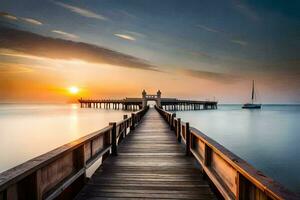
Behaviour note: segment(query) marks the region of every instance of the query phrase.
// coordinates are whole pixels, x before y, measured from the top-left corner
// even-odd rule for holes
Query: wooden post
[[[124,134],[124,138],[127,134],[127,125],[128,121],[126,121],[125,125],[124,129],[125,127]],[[128,117],[128,115],[123,115],[123,119],[127,119]]]
[[[236,190],[236,200],[250,199],[248,198],[251,196],[255,196],[258,194],[253,194],[254,191],[255,193],[255,190],[248,189],[251,188],[249,181],[246,180],[243,176],[243,175],[238,172],[237,174],[236,181],[237,185]],[[251,192],[252,190],[252,194]]]
[[[176,133],[178,142],[181,143],[181,118],[178,118],[177,121]]]
[[[132,124],[131,125],[130,130],[134,130],[135,128],[135,122],[136,124],[135,119],[135,115],[133,112],[131,115],[132,120]]]
[[[173,130],[174,130],[173,123],[174,125],[174,119],[176,116],[176,115],[174,112],[171,116],[170,125],[170,129]]]
[[[117,156],[117,139],[116,126],[116,122],[110,122],[109,125],[112,125],[112,131],[111,129],[112,133],[112,155]]]
[[[208,166],[209,167],[211,163],[211,157],[212,151],[210,147],[206,144],[205,145],[204,158],[204,162],[205,166]]]
[[[186,155],[189,156],[191,152],[190,151],[190,129],[188,121],[186,124]]]

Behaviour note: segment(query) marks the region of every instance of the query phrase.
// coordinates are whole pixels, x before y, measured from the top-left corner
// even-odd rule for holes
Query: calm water
[[[183,121],[189,121],[191,125],[200,130],[239,156],[247,161],[255,167],[274,179],[281,183],[293,191],[300,192],[300,129],[300,106],[263,106],[262,110],[244,110],[239,106],[219,106],[219,110],[207,111],[191,111],[177,112],[177,117],[181,117]]]
[[[118,121],[123,119],[123,114],[127,114],[125,111],[94,109],[80,109],[77,104],[61,105],[41,105],[4,104],[0,104],[0,172],[8,169],[24,162],[30,159],[47,152],[55,148],[92,132],[107,126],[110,121]]]
[[[300,192],[300,175],[298,171],[300,168],[300,106],[264,106],[262,110],[243,110],[238,106],[219,106],[219,110],[205,111],[191,111],[177,112],[177,116],[181,117],[183,121],[189,121],[191,125],[197,128],[229,149],[269,176],[296,192]],[[107,125],[109,121],[117,121],[122,119],[122,115],[127,113],[122,111],[95,109],[82,109],[75,105],[40,105],[0,104],[0,172],[15,166],[23,162],[94,131],[102,128]]]

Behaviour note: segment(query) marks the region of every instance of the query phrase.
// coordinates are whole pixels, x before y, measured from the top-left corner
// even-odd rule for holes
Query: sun
[[[75,86],[72,86],[68,88],[69,93],[73,94],[77,94],[79,92],[79,88]]]

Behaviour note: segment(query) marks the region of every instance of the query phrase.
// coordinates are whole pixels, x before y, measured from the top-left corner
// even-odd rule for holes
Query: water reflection
[[[92,132],[100,129],[107,125],[111,121],[118,121],[122,119],[124,114],[128,112],[119,110],[83,109],[79,108],[76,104],[69,105],[41,104],[28,104],[24,105],[20,104],[2,104],[0,107],[0,172],[15,166],[64,144]]]

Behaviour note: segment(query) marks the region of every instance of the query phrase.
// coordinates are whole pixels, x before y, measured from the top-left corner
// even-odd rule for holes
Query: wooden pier
[[[204,180],[200,170],[196,168],[192,159],[186,156],[183,148],[177,144],[176,136],[172,132],[169,127],[162,119],[158,112],[152,109],[145,115],[141,124],[125,140],[118,149],[118,156],[108,158],[92,177],[91,179],[77,197],[76,200],[97,199],[118,199],[122,198],[129,199],[205,199],[217,199],[209,186],[208,182]],[[156,127],[154,131],[152,127]]]
[[[96,100],[90,99],[79,99],[78,101],[80,104],[81,108],[97,108],[110,109],[121,110],[119,109],[125,110],[129,110],[133,111],[142,109],[142,99],[140,98],[126,98],[124,99],[118,99],[120,100],[114,99],[100,99]]]
[[[143,109],[128,116],[124,115],[124,119],[118,122],[113,122],[104,128],[24,163],[0,174],[0,200],[31,199],[29,200],[74,199],[80,200],[87,199],[93,200],[102,199],[214,199],[219,198],[245,200],[266,200],[273,199],[278,200],[289,199],[294,200],[300,198],[286,189],[210,138],[198,130],[189,126],[188,122],[184,122],[173,113],[168,112],[158,107],[150,109],[148,106]],[[98,162],[100,166],[91,178],[87,178],[87,171],[96,166]]]
[[[82,98],[78,100],[82,108],[102,108],[107,109],[138,110],[143,108],[147,106],[147,101],[155,101],[156,105],[166,110],[178,111],[189,110],[198,110],[217,109],[217,101],[208,101],[186,100],[182,100],[175,98],[161,98],[161,92],[159,91],[154,95],[147,95],[146,91],[144,90],[141,98],[136,98],[114,99],[82,99]]]

